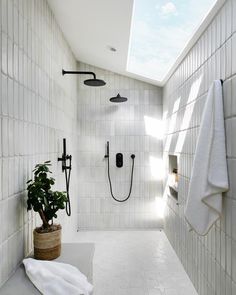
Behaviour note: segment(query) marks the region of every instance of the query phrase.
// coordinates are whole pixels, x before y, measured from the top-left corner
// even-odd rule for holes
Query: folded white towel
[[[185,216],[192,229],[201,235],[205,235],[218,218],[221,216],[222,210],[222,193],[229,189],[226,157],[225,138],[224,119],[223,107],[222,86],[220,80],[215,80],[211,87],[210,87],[203,111],[198,140],[196,148],[190,185],[187,202],[185,210]]]
[[[92,293],[93,287],[87,280],[86,276],[81,273],[77,268],[73,266],[68,264],[50,261],[34,260],[36,259],[28,258],[23,260],[26,272],[29,278],[38,290],[44,295],[63,295],[67,294],[74,295],[88,295]]]

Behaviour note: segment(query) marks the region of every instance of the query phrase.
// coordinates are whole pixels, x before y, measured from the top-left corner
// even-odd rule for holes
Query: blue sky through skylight
[[[128,71],[151,79],[161,81],[170,69],[185,46],[206,15],[216,2],[216,0],[142,0],[135,0],[130,46],[129,57],[127,67]]]

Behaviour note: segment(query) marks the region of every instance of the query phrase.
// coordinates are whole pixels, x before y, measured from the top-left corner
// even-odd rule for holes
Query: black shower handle
[[[107,143],[107,154],[109,157],[109,140]]]
[[[106,150],[106,155],[103,157],[108,158],[109,156],[109,141],[107,141]]]

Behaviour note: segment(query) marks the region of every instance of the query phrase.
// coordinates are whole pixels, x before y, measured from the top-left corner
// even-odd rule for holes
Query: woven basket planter
[[[61,229],[57,229],[57,230],[51,232],[45,233],[40,233],[35,230],[34,230],[33,234],[34,240],[34,257],[35,259],[44,260],[51,260],[55,259],[60,256],[61,252]]]

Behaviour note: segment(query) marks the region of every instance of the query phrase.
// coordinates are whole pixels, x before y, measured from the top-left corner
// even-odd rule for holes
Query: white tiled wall
[[[236,189],[235,185],[236,157],[236,73],[236,0],[228,0],[219,12],[207,29],[187,55],[184,60],[164,87],[163,112],[167,127],[164,143],[164,155],[166,166],[168,166],[167,159],[168,154],[177,154],[179,158],[180,189],[179,196],[179,206],[173,199],[168,198],[167,213],[165,217],[165,230],[167,235],[200,295],[206,294],[227,295],[236,294]],[[184,217],[184,212],[196,143],[202,111],[208,89],[214,79],[223,79],[225,123],[227,142],[227,155],[230,180],[230,191],[224,196],[224,211],[222,219],[211,229],[207,236],[201,237],[193,232],[189,232]]]
[[[72,76],[65,80],[61,73],[61,67],[76,68],[76,62],[61,33],[48,6],[47,2],[43,0],[0,0],[0,7],[0,63],[1,67],[0,80],[1,97],[0,102],[0,217],[0,285],[9,277],[23,257],[32,249],[32,231],[35,225],[35,218],[32,212],[27,213],[25,204],[26,190],[26,180],[30,178],[32,169],[36,163],[47,160],[53,160],[53,171],[56,178],[58,189],[65,189],[63,176],[61,170],[61,164],[57,164],[57,157],[61,155],[62,149],[62,138],[66,137],[68,141],[68,150],[75,158],[77,128],[76,111],[77,105],[76,87],[77,83],[76,78]],[[74,164],[72,174],[72,185],[71,189],[72,199],[75,194],[76,165]],[[72,219],[61,216],[61,222],[68,227],[66,232],[73,226]],[[76,217],[75,203],[73,201],[75,211],[73,216]]]
[[[78,192],[79,198],[78,225],[79,229],[120,229],[155,228],[161,226],[162,222],[160,208],[157,207],[156,197],[162,197],[162,139],[161,135],[163,131],[162,124],[162,92],[160,88],[129,78],[80,63],[79,70],[95,71],[97,77],[106,80],[107,85],[99,88],[84,86],[83,81],[87,77],[81,77],[78,86],[78,110],[79,130],[78,153],[79,163]],[[105,143],[110,140],[111,164],[111,175],[115,196],[121,199],[128,194],[130,181],[131,163],[130,154],[136,154],[133,189],[130,199],[124,203],[118,203],[112,200],[109,190],[107,175],[107,162],[104,158],[105,152]],[[109,102],[109,98],[119,93],[128,98],[128,102],[117,104]],[[124,155],[124,168],[115,168],[115,155],[121,151]]]

